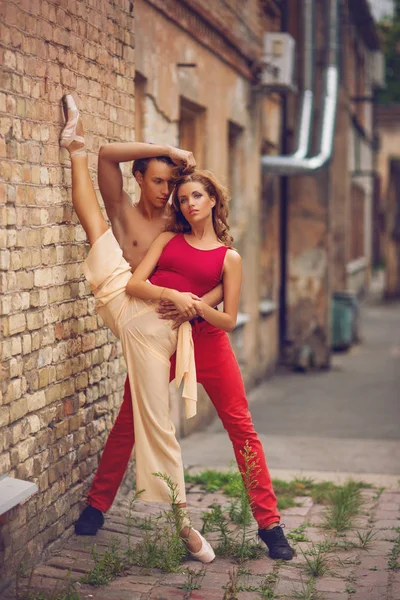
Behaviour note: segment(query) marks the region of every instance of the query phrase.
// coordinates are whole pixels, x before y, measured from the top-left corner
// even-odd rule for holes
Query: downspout
[[[288,148],[286,131],[287,127],[287,99],[285,94],[282,98],[282,122],[281,145],[282,152],[286,159],[302,159],[306,157],[309,151],[314,97],[313,89],[314,83],[314,47],[315,7],[315,0],[303,0],[303,45],[304,49],[303,56],[303,90],[301,104],[300,123],[297,142],[297,149],[291,154],[286,153]],[[287,273],[287,241],[288,233],[287,229],[288,223],[287,217],[288,197],[288,180],[287,176],[282,176],[280,183],[280,253],[281,259],[279,301],[279,329],[280,351],[281,357],[284,357],[287,328],[286,297]],[[281,31],[288,31],[288,0],[284,0],[282,7]]]
[[[301,142],[302,136],[308,140],[311,133],[299,132],[299,149],[292,155],[281,155],[277,156],[265,155],[261,157],[262,168],[275,174],[288,175],[294,175],[311,174],[327,165],[332,157],[338,96],[339,77],[338,66],[338,54],[339,0],[329,0],[329,25],[327,66],[325,70],[325,78],[323,111],[319,154],[305,159],[304,149],[305,143]]]
[[[304,39],[303,66],[303,90],[301,104],[300,122],[299,129],[297,150],[291,155],[285,155],[285,158],[301,159],[306,157],[308,153],[310,143],[312,118],[314,95],[313,91],[314,77],[314,38],[315,16],[315,0],[303,0],[303,21],[304,25],[303,32]],[[287,30],[287,24],[284,29]]]

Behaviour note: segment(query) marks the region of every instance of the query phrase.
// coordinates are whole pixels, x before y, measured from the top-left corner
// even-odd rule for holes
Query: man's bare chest
[[[137,218],[136,210],[132,217],[128,217],[122,227],[113,227],[117,239],[122,249],[125,258],[134,270],[144,257],[152,243],[163,230],[164,232],[165,220],[158,220],[153,222],[142,218]]]

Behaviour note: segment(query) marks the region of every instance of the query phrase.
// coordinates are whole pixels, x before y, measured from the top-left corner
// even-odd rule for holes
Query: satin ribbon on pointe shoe
[[[66,124],[61,134],[60,141],[60,146],[68,149],[73,142],[77,142],[82,144],[82,147],[74,150],[70,153],[71,157],[78,155],[87,155],[85,148],[85,138],[76,134],[80,114],[72,95],[65,95],[62,99],[64,115],[66,120]]]

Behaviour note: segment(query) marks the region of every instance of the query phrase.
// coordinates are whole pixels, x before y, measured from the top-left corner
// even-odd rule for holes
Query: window
[[[230,209],[232,225],[235,225],[240,219],[244,206],[243,189],[244,191],[245,161],[243,143],[243,128],[231,121],[228,121],[228,187],[231,193],[232,201]]]
[[[365,253],[364,238],[365,240],[365,192],[361,187],[354,183],[351,185],[351,223],[350,260],[355,260],[359,258],[364,257]]]
[[[206,111],[203,107],[181,97],[180,102],[179,137],[179,147],[186,150],[193,152],[196,162],[198,168],[204,168],[205,154],[205,121]]]

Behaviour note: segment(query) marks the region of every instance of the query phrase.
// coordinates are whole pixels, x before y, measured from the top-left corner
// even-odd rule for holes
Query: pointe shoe
[[[77,130],[80,114],[72,95],[64,95],[62,99],[63,108],[66,124],[60,136],[60,146],[68,149],[75,142],[82,145],[69,152],[71,156],[82,155],[86,156],[87,154],[85,148],[85,138],[77,134]]]
[[[193,552],[189,550],[188,551],[191,557],[205,564],[209,563],[213,561],[215,557],[215,553],[213,549],[207,540],[196,530],[193,527],[192,530],[200,537],[202,544],[201,549],[197,552]]]

